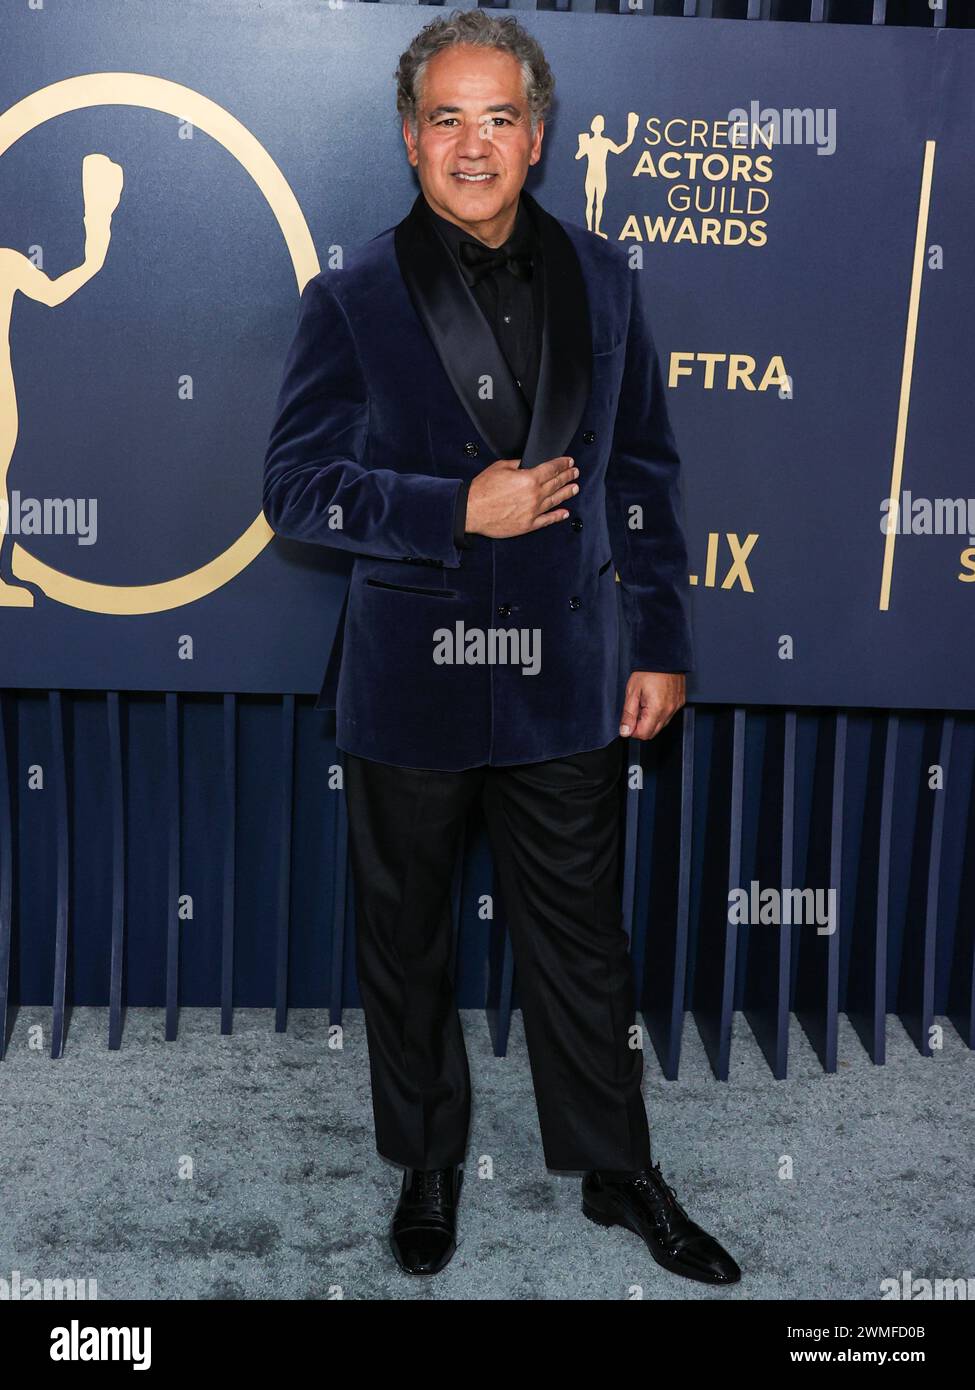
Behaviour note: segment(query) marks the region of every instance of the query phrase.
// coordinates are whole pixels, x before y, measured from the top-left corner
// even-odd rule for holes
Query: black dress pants
[[[410,769],[344,755],[351,858],[356,892],[357,970],[366,1021],[377,1151],[407,1168],[438,1168],[465,1161],[470,1113],[470,1075],[452,981],[451,884],[466,815],[475,798],[482,797],[491,846],[506,905],[545,1161],[550,1169],[635,1171],[650,1162],[649,1128],[641,1092],[642,1052],[630,1039],[635,1007],[631,961],[622,924],[620,872],[620,803],[624,740],[618,738],[606,748],[532,764],[449,771]]]

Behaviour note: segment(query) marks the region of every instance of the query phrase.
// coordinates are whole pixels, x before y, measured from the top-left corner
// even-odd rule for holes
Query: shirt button
[[[511,315],[503,315],[503,320],[506,324],[511,322]]]
[[[578,610],[581,606],[581,599],[577,596],[573,596],[569,598],[568,603],[570,610]]]
[[[594,443],[596,437],[594,431],[588,430],[583,433],[582,438],[584,443],[589,444]]]
[[[573,531],[578,532],[583,529],[583,520],[577,516],[573,516],[570,520],[570,526]]]
[[[479,449],[476,442],[467,442],[464,446],[464,453],[471,457],[475,457],[479,454]]]
[[[504,618],[510,617],[511,613],[511,604],[505,603],[498,606],[497,611],[498,616]]]

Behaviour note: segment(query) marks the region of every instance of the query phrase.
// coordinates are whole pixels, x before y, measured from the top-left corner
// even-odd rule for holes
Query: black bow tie
[[[526,251],[509,251],[502,248],[491,248],[481,243],[467,240],[459,242],[459,254],[465,279],[469,286],[474,286],[485,276],[494,270],[504,267],[519,279],[530,280],[532,273],[532,254]]]

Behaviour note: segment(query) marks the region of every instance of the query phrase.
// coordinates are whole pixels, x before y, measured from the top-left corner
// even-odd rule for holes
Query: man
[[[679,466],[638,284],[619,248],[549,214],[522,188],[529,166],[538,162],[554,83],[540,46],[512,18],[461,10],[426,25],[399,61],[398,102],[407,154],[421,187],[408,217],[305,287],[265,461],[264,513],[279,534],[350,550],[357,558],[318,706],[337,709],[337,742],[345,757],[351,855],[357,902],[357,967],[366,1020],[378,1152],[406,1169],[389,1237],[400,1268],[419,1275],[439,1271],[452,1256],[470,1110],[469,1068],[451,981],[450,885],[466,812],[481,797],[508,913],[545,1158],[551,1168],[583,1172],[583,1211],[597,1223],[636,1231],[663,1267],[706,1282],[733,1283],[741,1273],[727,1252],[689,1218],[651,1157],[639,1050],[628,1046],[635,1002],[619,889],[619,792],[625,738],[651,739],[682,705],[691,656],[687,617],[687,555],[679,517]],[[631,675],[620,688],[619,573]]]

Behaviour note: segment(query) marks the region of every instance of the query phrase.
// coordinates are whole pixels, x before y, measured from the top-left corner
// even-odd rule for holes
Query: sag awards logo
[[[274,534],[262,513],[222,552],[195,570],[153,584],[106,584],[81,580],[41,562],[13,537],[18,530],[27,535],[30,528],[10,526],[11,506],[6,482],[18,435],[18,413],[9,334],[13,296],[18,289],[27,300],[55,308],[96,277],[110,252],[112,217],[123,196],[125,170],[103,153],[91,153],[81,162],[86,240],[83,264],[52,280],[14,248],[0,248],[0,569],[24,583],[0,582],[0,607],[31,608],[35,602],[31,584],[50,598],[74,608],[105,614],[147,614],[173,609],[200,599],[233,579],[262,552]],[[0,115],[0,157],[18,141],[44,123],[72,112],[104,106],[133,107],[161,112],[207,134],[233,156],[262,193],[278,225],[290,255],[298,291],[321,270],[311,235],[293,192],[276,164],[255,137],[221,106],[184,85],[146,74],[102,72],[68,78],[32,93]]]
[[[602,226],[611,155],[615,174],[631,179],[628,198],[641,188],[654,189],[653,211],[628,212],[617,235],[620,242],[762,247],[767,243],[768,186],[773,178],[773,148],[783,130],[762,111],[765,122],[751,120],[743,110],[733,112],[725,119],[646,118],[639,143],[635,141],[641,117],[634,111],[628,113],[626,139],[617,142],[606,135],[606,118],[601,114],[594,115],[588,132],[579,133],[576,160],[586,160],[585,208],[587,228],[598,236],[609,239]]]

